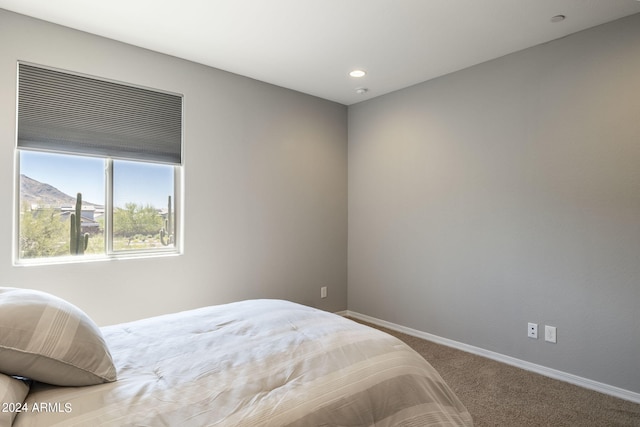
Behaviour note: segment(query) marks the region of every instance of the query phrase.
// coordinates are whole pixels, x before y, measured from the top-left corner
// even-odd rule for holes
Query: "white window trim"
[[[32,266],[94,262],[114,261],[132,259],[143,259],[182,255],[184,244],[183,234],[184,226],[182,213],[184,208],[183,196],[183,185],[184,165],[173,165],[174,173],[174,247],[164,249],[160,248],[149,250],[113,251],[113,237],[112,233],[113,215],[113,159],[105,159],[105,218],[105,254],[89,254],[34,258],[20,258],[20,196],[21,192],[20,185],[20,149],[15,148],[14,161],[14,184],[13,237],[13,266]]]

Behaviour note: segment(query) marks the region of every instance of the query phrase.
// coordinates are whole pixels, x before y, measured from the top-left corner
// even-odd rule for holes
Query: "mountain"
[[[25,202],[32,204],[44,205],[54,207],[75,205],[76,201],[76,196],[71,196],[48,184],[37,181],[21,173],[20,178],[21,203]],[[99,206],[92,203],[86,202],[83,201],[83,205],[90,205]]]

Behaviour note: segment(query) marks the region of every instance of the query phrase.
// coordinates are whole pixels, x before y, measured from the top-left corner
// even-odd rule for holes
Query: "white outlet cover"
[[[528,334],[527,334],[529,338],[537,339],[538,337],[538,324],[534,323],[528,323]]]
[[[557,331],[556,327],[552,326],[545,325],[545,341],[552,343],[557,343]]]

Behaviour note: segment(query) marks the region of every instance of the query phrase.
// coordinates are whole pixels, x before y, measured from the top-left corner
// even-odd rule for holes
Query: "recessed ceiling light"
[[[553,23],[561,22],[562,21],[566,19],[566,16],[561,14],[560,14],[555,16],[554,16],[549,20]]]
[[[357,69],[352,71],[348,74],[352,77],[358,78],[362,77],[366,75],[366,72],[363,70]]]

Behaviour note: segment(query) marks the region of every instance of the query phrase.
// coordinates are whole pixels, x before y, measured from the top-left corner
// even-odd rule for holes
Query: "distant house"
[[[83,205],[81,212],[81,228],[83,233],[95,234],[99,232],[100,228],[100,224],[96,220],[104,215],[104,208],[91,205]],[[60,206],[60,216],[62,221],[66,221],[69,220],[71,214],[75,212],[75,206],[69,205]]]

